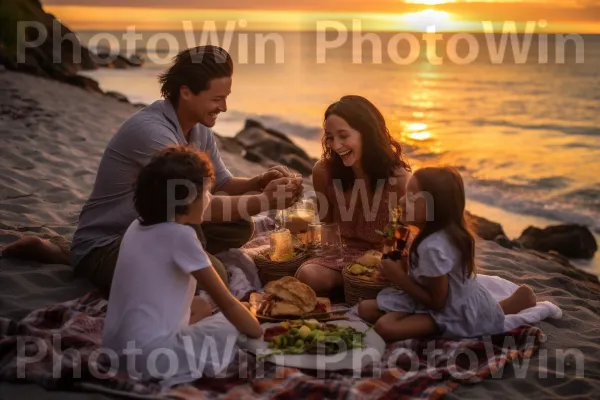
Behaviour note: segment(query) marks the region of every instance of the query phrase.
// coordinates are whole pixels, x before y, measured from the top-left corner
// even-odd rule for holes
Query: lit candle
[[[294,249],[292,237],[290,230],[286,229],[280,229],[275,231],[271,232],[270,237],[270,257],[272,261],[281,262],[289,261],[293,259],[294,255]]]

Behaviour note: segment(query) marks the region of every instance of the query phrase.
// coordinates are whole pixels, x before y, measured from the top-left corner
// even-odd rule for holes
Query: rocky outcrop
[[[97,52],[96,62],[99,67],[113,68],[118,69],[126,69],[132,67],[141,67],[145,61],[138,55],[134,55],[129,58],[127,58],[121,55],[111,55],[110,51],[102,49]]]
[[[120,102],[129,103],[129,101],[126,96],[118,92],[112,91],[108,91],[104,93],[106,96],[114,98]]]
[[[518,240],[525,248],[531,249],[546,253],[553,251],[565,257],[572,258],[579,258],[588,259],[592,258],[597,250],[597,244],[593,235],[587,227],[579,225],[557,225],[542,229],[535,227],[529,227],[523,231]]]
[[[118,68],[135,66],[139,66],[144,62],[138,55],[128,59],[121,56],[113,57],[107,62],[81,44],[75,34],[68,28],[62,24],[52,15],[44,11],[39,0],[0,0],[0,64],[9,70],[23,72],[48,78],[71,84],[89,90],[101,93],[100,87],[89,78],[78,76],[77,73],[82,70],[92,70],[102,66]],[[27,42],[31,47],[24,46]]]
[[[5,67],[10,70],[14,70],[42,76],[77,85],[81,84],[86,85],[86,80],[69,79],[80,70],[95,69],[96,65],[89,50],[80,44],[73,32],[63,25],[50,14],[46,13],[38,0],[0,0],[0,59]],[[24,43],[31,43],[40,42],[35,47],[25,48]]]
[[[250,119],[246,120],[244,128],[235,136],[236,141],[246,150],[244,157],[251,161],[267,165],[272,164],[281,164],[287,166],[296,170],[304,176],[309,176],[312,172],[312,168],[316,160],[309,157],[307,153],[299,147],[285,134],[275,130],[264,127],[260,122]]]
[[[477,236],[485,240],[495,240],[499,237],[506,237],[506,236],[502,227],[499,223],[493,222],[482,217],[476,216],[467,211],[465,212],[467,220],[470,224],[473,231]]]

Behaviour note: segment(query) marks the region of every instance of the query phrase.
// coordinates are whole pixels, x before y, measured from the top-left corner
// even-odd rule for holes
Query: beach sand
[[[0,70],[0,135],[2,142],[0,153],[0,248],[24,235],[47,235],[60,234],[69,237],[73,234],[80,209],[91,190],[100,158],[107,143],[124,119],[137,111],[135,107],[104,96],[49,80]],[[541,300],[551,300],[564,311],[563,319],[544,321],[540,325],[547,337],[543,350],[532,359],[522,377],[516,377],[512,366],[505,371],[503,379],[491,379],[472,386],[462,386],[447,398],[466,399],[501,399],[508,398],[553,399],[560,397],[570,399],[597,398],[600,391],[600,286],[575,280],[567,275],[569,268],[527,253],[519,253],[504,249],[491,242],[480,242],[478,246],[477,260],[483,272],[505,278],[519,284],[527,283],[532,286]],[[74,279],[70,266],[48,265],[2,258],[0,262],[0,316],[18,318],[35,309],[84,295],[91,285],[83,279]],[[72,399],[89,398],[104,399],[102,395],[72,394],[45,391],[33,385],[13,385],[1,383],[0,398],[63,398]],[[250,176],[264,171],[264,167],[248,162],[235,154],[223,153],[224,160],[235,175]],[[561,362],[559,350],[582,355],[584,377],[577,377],[577,363],[573,360]],[[564,378],[557,374],[564,363]]]

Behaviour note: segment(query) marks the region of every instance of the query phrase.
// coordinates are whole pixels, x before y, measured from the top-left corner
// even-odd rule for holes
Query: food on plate
[[[365,334],[349,326],[324,323],[320,323],[312,318],[308,320],[291,320],[285,321],[278,325],[273,327],[267,328],[264,333],[263,339],[269,343],[269,347],[272,351],[264,356],[269,356],[273,354],[324,354],[328,355],[340,353],[351,349],[364,347],[363,341]]]
[[[258,314],[274,317],[285,316],[299,317],[307,314],[328,312],[325,304],[318,302],[317,297],[313,289],[299,281],[295,278],[288,276],[275,281],[268,282],[264,289],[266,294],[263,298],[257,310]]]

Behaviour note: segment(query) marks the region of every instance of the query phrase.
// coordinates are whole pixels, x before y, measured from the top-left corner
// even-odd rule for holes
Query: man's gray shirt
[[[166,100],[159,100],[138,112],[125,121],[110,141],[101,159],[93,190],[80,215],[77,229],[74,236],[71,252],[71,263],[74,267],[94,248],[105,246],[117,240],[122,235],[137,216],[134,206],[134,184],[141,168],[147,164],[155,153],[171,145],[192,145],[199,150],[206,152],[213,164],[217,189],[232,177],[221,159],[212,130],[198,123],[190,132],[189,142],[185,139],[172,104]]]

